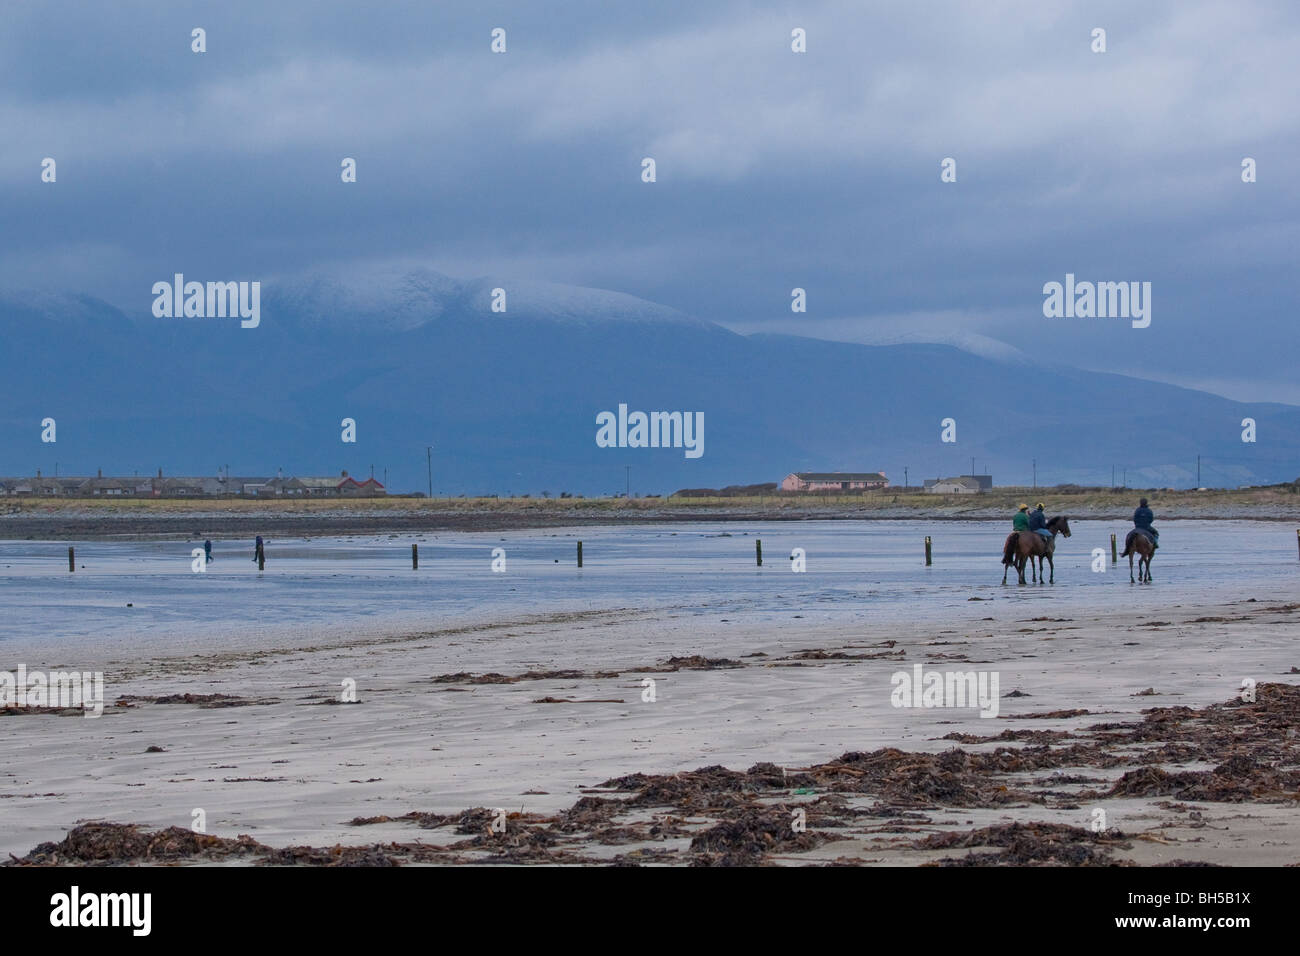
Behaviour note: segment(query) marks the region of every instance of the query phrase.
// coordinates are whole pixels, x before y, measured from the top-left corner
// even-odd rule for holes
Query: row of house
[[[871,473],[851,473],[833,472],[829,473],[806,472],[789,474],[780,483],[780,490],[792,492],[845,491],[858,491],[882,489],[888,486],[888,480],[883,472]]]
[[[77,477],[44,477],[38,472],[34,478],[0,478],[0,497],[144,498],[253,497],[367,497],[387,495],[384,485],[373,477],[360,481],[342,471],[340,477],[245,477],[222,475],[215,477],[162,477],[161,469],[156,477],[146,478],[104,477],[101,470],[95,478]]]
[[[780,490],[788,492],[848,492],[874,490],[881,490],[889,486],[884,472],[868,473],[838,472],[803,472],[789,474],[780,482]],[[964,475],[950,478],[926,479],[923,486],[926,492],[940,494],[980,493],[990,491],[993,486],[991,475]]]

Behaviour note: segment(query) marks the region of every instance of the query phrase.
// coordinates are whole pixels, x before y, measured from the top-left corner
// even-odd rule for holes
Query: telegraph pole
[[[625,498],[630,499],[630,466],[625,466],[625,476],[626,480],[625,493]]]
[[[904,491],[909,490],[908,475],[908,468],[909,467],[905,466],[905,480]]]
[[[1198,453],[1197,460],[1197,480],[1196,484],[1198,489],[1201,485],[1201,457]]]
[[[1032,460],[1033,464],[1033,487],[1036,491],[1036,458]]]
[[[428,492],[430,500],[432,499],[432,489],[431,466],[431,446],[426,446],[427,458],[428,480]]]

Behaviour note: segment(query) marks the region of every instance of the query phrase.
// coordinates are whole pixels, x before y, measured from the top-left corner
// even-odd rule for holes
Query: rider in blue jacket
[[[1148,532],[1152,539],[1154,547],[1158,547],[1158,533],[1152,525],[1154,518],[1153,512],[1148,506],[1147,498],[1142,498],[1133,515],[1133,522],[1136,529]]]
[[[1051,534],[1047,527],[1047,521],[1044,511],[1044,505],[1041,501],[1036,504],[1035,510],[1029,512],[1028,519],[1030,530],[1050,539]]]

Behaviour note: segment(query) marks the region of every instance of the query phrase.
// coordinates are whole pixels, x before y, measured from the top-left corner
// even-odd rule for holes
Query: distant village
[[[782,492],[846,492],[876,490],[883,490],[891,486],[884,472],[866,473],[838,472],[804,472],[788,474],[778,485]],[[937,494],[978,493],[991,490],[993,486],[991,475],[965,475],[948,478],[925,479],[921,490]]]
[[[779,482],[729,486],[720,489],[702,488],[680,489],[672,497],[738,497],[768,495],[825,495],[864,494],[868,492],[889,490],[906,492],[915,491],[937,494],[976,494],[993,490],[993,483],[991,475],[963,475],[946,478],[924,479],[922,486],[906,485],[891,485],[884,472],[797,472],[789,474]]]
[[[383,483],[373,477],[359,480],[342,471],[339,476],[273,477],[220,475],[212,477],[165,477],[160,469],[154,477],[105,477],[100,470],[94,477],[74,476],[44,476],[38,471],[35,477],[0,478],[0,498],[304,498],[377,497],[389,495]],[[920,487],[891,485],[884,472],[795,472],[778,482],[713,489],[680,489],[675,496],[783,494],[837,495],[887,490],[914,490],[937,494],[975,494],[992,490],[993,483],[990,475],[966,475],[925,480]]]
[[[0,478],[0,497],[131,498],[213,498],[226,497],[275,498],[370,497],[385,496],[387,492],[383,484],[372,477],[359,481],[344,471],[337,477],[250,477],[219,475],[215,477],[164,477],[161,468],[155,477],[105,477],[100,470],[95,477],[42,476],[39,470],[33,478]]]

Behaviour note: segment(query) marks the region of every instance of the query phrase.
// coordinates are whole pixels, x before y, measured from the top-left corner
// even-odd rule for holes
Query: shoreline
[[[694,507],[668,510],[643,506],[614,509],[605,507],[549,509],[490,507],[443,508],[359,509],[344,506],[312,511],[289,510],[283,506],[189,509],[179,512],[159,512],[146,509],[131,510],[127,502],[101,509],[74,509],[64,505],[40,514],[31,509],[15,514],[0,514],[0,540],[190,540],[207,537],[239,538],[273,534],[285,537],[351,536],[449,531],[476,532],[666,524],[833,521],[858,522],[931,521],[936,523],[971,521],[1009,524],[1015,505],[973,508],[935,502],[929,507],[883,508],[810,508]],[[1165,507],[1157,510],[1157,524],[1187,520],[1300,522],[1300,504],[1292,508],[1232,505]],[[1068,500],[1052,511],[1077,520],[1103,520],[1129,523],[1132,508],[1069,507]]]

